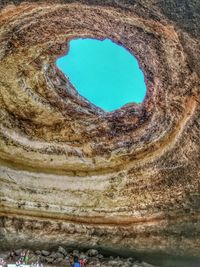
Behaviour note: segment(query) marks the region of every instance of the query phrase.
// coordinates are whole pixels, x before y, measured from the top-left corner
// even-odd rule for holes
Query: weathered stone
[[[55,252],[55,257],[56,259],[60,258],[63,259],[64,257],[65,256],[61,253],[57,252],[56,254]]]
[[[63,260],[63,258],[59,257],[61,258],[57,258],[53,261],[56,263],[61,263]]]
[[[143,262],[140,264],[144,267],[154,267],[154,266],[148,263],[144,262]]]
[[[74,255],[72,256],[79,256],[79,251],[77,250],[73,250],[72,254]]]
[[[45,257],[50,255],[50,252],[45,250],[42,250],[41,253],[42,256],[46,256]]]
[[[35,253],[37,255],[41,255],[41,251],[40,250],[36,250]]]
[[[65,257],[67,254],[67,252],[63,247],[59,246],[58,251],[60,253],[64,255]]]
[[[20,254],[21,254],[23,250],[21,249],[16,249],[18,250],[14,250],[16,251],[14,252],[16,256],[20,256]]]
[[[53,252],[48,256],[55,259],[57,257],[57,253],[55,252]]]
[[[46,257],[46,262],[49,263],[53,263],[54,259],[55,258],[50,257]]]
[[[33,263],[37,262],[38,258],[38,256],[37,255],[33,255],[31,256],[30,257],[29,262],[32,263]]]
[[[111,260],[113,261],[108,261],[108,266],[119,266],[120,264],[120,262],[116,260]]]
[[[81,252],[79,255],[79,258],[84,259],[88,259],[88,256],[84,253]]]
[[[124,262],[123,266],[126,267],[131,267],[133,264],[130,262]]]
[[[8,258],[8,254],[6,253],[0,253],[0,259],[7,260]]]
[[[91,257],[93,257],[97,256],[99,252],[98,251],[94,249],[91,249],[87,251],[86,254]]]
[[[103,255],[99,254],[98,253],[97,258],[102,259],[103,257]]]
[[[200,174],[199,170],[200,146],[200,98],[199,75],[200,71],[199,24],[199,1],[193,0],[188,1],[116,0],[66,1],[62,0],[48,1],[16,1],[1,1],[0,28],[0,195],[0,248],[6,250],[10,246],[35,248],[49,250],[59,246],[70,247],[95,247],[114,249],[126,255],[126,248],[132,252],[143,253],[151,258],[158,252],[167,256],[193,258],[198,262],[200,253],[200,232],[199,217],[200,197],[199,188]],[[144,73],[147,87],[147,93],[143,104],[131,103],[111,113],[104,112],[79,95],[68,79],[58,69],[55,64],[57,58],[67,53],[70,39],[77,37],[89,37],[101,39],[109,38],[125,47],[136,56]]]
[[[130,257],[126,259],[128,260],[127,261],[131,262],[132,263],[136,261],[134,258]]]

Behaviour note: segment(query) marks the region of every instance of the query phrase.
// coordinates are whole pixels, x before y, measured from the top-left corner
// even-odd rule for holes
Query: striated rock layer
[[[11,244],[15,246],[43,247],[50,248],[57,245],[93,246],[121,251],[126,250],[137,253],[166,253],[173,256],[189,256],[196,257],[200,255],[200,100],[200,46],[199,15],[200,5],[196,0],[182,1],[179,5],[172,1],[116,1],[58,1],[1,1],[0,30],[0,161],[1,168],[0,177],[0,249],[7,249]],[[79,95],[77,91],[57,68],[55,62],[57,58],[67,53],[69,39],[84,37],[103,39],[108,38],[125,47],[136,56],[144,72],[147,86],[147,96],[142,104],[129,104],[111,113],[104,112]]]

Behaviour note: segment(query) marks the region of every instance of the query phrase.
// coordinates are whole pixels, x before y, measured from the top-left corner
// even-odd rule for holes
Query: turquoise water
[[[70,41],[69,51],[67,55],[58,59],[56,63],[59,69],[67,76],[78,92],[92,103],[106,111],[112,111],[117,109],[130,102],[141,103],[144,99],[146,92],[146,86],[144,80],[144,76],[142,71],[139,67],[137,60],[129,51],[122,46],[118,45],[110,40],[106,39],[102,41],[88,38],[83,39],[79,38]]]

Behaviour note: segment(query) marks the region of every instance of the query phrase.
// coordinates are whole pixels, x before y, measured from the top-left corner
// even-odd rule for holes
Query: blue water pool
[[[56,63],[59,69],[67,76],[78,92],[92,103],[106,111],[112,111],[117,109],[130,102],[141,103],[144,99],[146,92],[146,87],[142,70],[141,70],[135,57],[126,49],[124,47],[117,44],[108,39],[102,41],[95,39],[84,38],[70,40],[70,44],[68,54],[58,59]]]

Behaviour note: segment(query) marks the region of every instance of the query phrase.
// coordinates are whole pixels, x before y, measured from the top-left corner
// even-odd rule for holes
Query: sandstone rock
[[[46,262],[50,264],[53,263],[54,259],[55,258],[50,257],[46,257]]]
[[[97,256],[99,252],[98,251],[94,249],[91,249],[87,251],[86,254],[91,257],[93,257]]]
[[[112,260],[108,261],[108,266],[120,266],[121,263],[120,262],[116,260],[114,260],[110,261]]]
[[[30,263],[34,263],[38,260],[38,256],[37,255],[33,255],[31,256],[30,257],[29,263],[30,261]]]
[[[142,262],[141,265],[143,267],[156,267],[148,263],[144,262]]]
[[[103,259],[103,255],[102,254],[98,254],[97,257],[97,258],[102,259]]]
[[[1,232],[0,249],[9,249],[9,246],[51,249],[60,245],[65,247],[96,246],[110,250],[114,248],[122,253],[126,247],[134,253],[143,252],[151,257],[152,251],[159,251],[173,258],[185,256],[199,258],[200,252],[199,200],[200,115],[199,90],[200,57],[199,38],[199,0],[177,1],[118,0],[112,1],[63,1],[59,0],[49,1],[24,1],[1,1],[0,26],[0,204],[0,226]],[[55,63],[57,58],[67,53],[70,39],[74,37],[89,37],[102,40],[108,37],[125,47],[136,56],[144,73],[147,90],[145,100],[141,104],[132,103],[110,113],[103,111],[82,97],[66,77],[60,72]]]
[[[15,249],[15,254],[16,256],[20,256],[20,254],[21,254],[23,250],[21,249],[17,249],[16,251]]]
[[[132,263],[127,261],[128,262],[124,262],[123,266],[126,267],[131,267],[133,264]]]
[[[130,257],[126,259],[128,260],[127,261],[131,262],[135,262],[136,260],[134,258]]]
[[[63,259],[64,257],[65,256],[61,253],[57,252],[56,251],[55,256],[56,259],[61,259],[59,258]]]
[[[65,257],[67,254],[67,252],[63,247],[59,246],[58,251],[60,253],[64,255]]]
[[[46,257],[48,256],[40,256],[39,259],[40,262],[45,263],[46,263]]]
[[[69,267],[67,266],[68,264],[64,258],[60,263],[59,261],[60,266],[64,266]],[[71,264],[68,266],[71,267]]]
[[[39,250],[36,250],[35,253],[37,255],[41,255],[43,253]]]
[[[7,260],[8,258],[8,254],[6,253],[0,253],[0,258],[4,260]]]
[[[42,250],[41,253],[42,256],[46,256],[45,257],[50,255],[50,252],[45,250]]]
[[[74,255],[72,256],[79,256],[79,251],[77,250],[73,250],[72,254]]]
[[[48,256],[55,259],[57,257],[57,253],[55,252],[53,252]]]
[[[88,259],[88,257],[85,253],[81,252],[79,255],[79,258],[84,259]]]
[[[56,263],[61,263],[63,260],[63,258],[59,257],[61,258],[57,258],[53,261]]]

